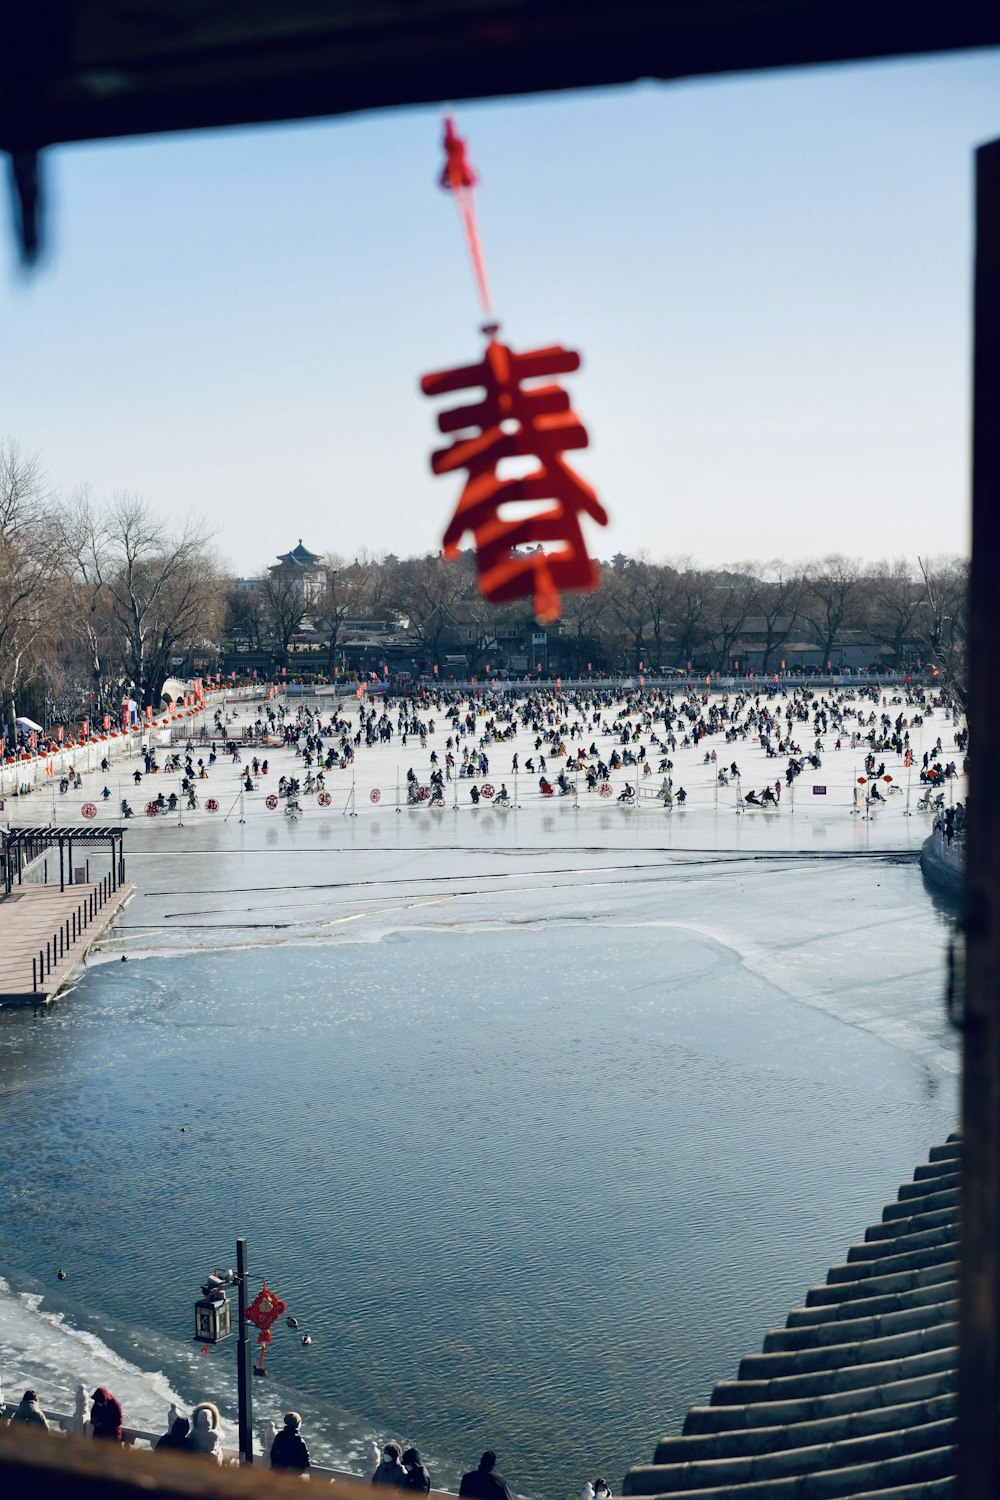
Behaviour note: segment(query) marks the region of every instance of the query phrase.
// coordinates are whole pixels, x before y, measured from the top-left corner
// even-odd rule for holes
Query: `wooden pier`
[[[51,884],[25,883],[13,888],[9,894],[0,894],[0,1006],[15,1004],[48,1004],[82,965],[89,950],[107,930],[135,889],[131,884],[115,884],[107,877],[97,883]]]

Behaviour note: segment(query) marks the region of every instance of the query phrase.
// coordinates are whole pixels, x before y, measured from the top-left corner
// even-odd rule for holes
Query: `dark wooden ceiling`
[[[0,148],[23,150],[69,141],[330,115],[365,109],[580,87],[1000,45],[1000,6],[977,0],[623,0],[7,0],[0,8]]]

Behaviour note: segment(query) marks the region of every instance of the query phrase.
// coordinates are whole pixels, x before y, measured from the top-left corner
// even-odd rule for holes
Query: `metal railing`
[[[62,960],[79,938],[83,936],[111,896],[117,894],[119,887],[110,872],[95,885],[70,913],[32,959],[32,993],[44,988],[45,979]]]

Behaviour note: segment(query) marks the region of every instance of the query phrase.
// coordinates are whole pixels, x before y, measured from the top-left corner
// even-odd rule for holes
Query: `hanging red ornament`
[[[533,596],[536,616],[543,621],[554,621],[560,614],[559,589],[588,589],[597,583],[597,570],[586,550],[579,519],[582,512],[604,526],[607,515],[594,492],[563,459],[564,450],[587,447],[588,435],[570,406],[568,394],[556,383],[524,389],[523,381],[579,369],[580,355],[557,346],[518,354],[492,338],[480,364],[424,376],[420,386],[431,397],[473,387],[485,388],[485,399],[440,413],[437,424],[443,433],[460,432],[450,447],[433,453],[431,465],[435,475],[465,468],[469,474],[459,504],[444,536],[445,557],[458,557],[458,544],[467,530],[474,532],[480,586],[485,597],[496,603],[527,595]],[[501,460],[513,457],[534,457],[539,466],[520,478],[502,478],[497,470]],[[508,502],[542,502],[540,509],[529,515],[505,520],[500,508]],[[551,552],[540,550],[542,544],[561,544]],[[534,544],[537,550],[516,550]]]
[[[258,1367],[263,1371],[265,1348],[272,1341],[271,1326],[286,1311],[286,1303],[268,1289],[265,1280],[260,1291],[245,1312],[245,1318],[259,1329],[257,1342],[260,1347]]]
[[[499,325],[494,322],[475,210],[474,189],[478,180],[451,117],[446,117],[444,142],[446,158],[440,184],[453,194],[461,215],[481,303],[490,320],[482,327],[488,341],[481,363],[426,375],[420,383],[424,393],[433,397],[480,386],[485,397],[438,414],[439,430],[457,435],[450,447],[433,453],[431,465],[435,475],[465,469],[468,476],[459,504],[443,539],[445,557],[458,558],[460,540],[468,530],[473,533],[481,592],[494,604],[529,595],[540,621],[553,622],[560,614],[559,589],[587,590],[597,585],[598,571],[586,549],[580,522],[582,513],[604,526],[609,520],[595,493],[564,460],[566,450],[587,447],[589,439],[562,386],[554,383],[524,387],[523,381],[570,373],[580,368],[580,355],[558,346],[516,353],[498,339]],[[508,458],[533,458],[538,466],[519,478],[501,478],[497,467]],[[514,502],[538,505],[529,515],[502,516],[502,507]]]

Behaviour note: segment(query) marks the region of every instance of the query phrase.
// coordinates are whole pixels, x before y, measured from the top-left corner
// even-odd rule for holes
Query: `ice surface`
[[[15,1138],[21,1105],[45,1125],[39,1182],[59,1182],[57,1223],[29,1182],[7,1188],[7,1278],[22,1293],[48,1282],[61,1240],[90,1253],[89,1269],[37,1306],[0,1290],[0,1352],[5,1382],[67,1391],[95,1369],[155,1428],[175,1387],[188,1402],[213,1394],[232,1412],[228,1355],[202,1357],[186,1338],[191,1286],[237,1230],[246,1228],[319,1330],[308,1363],[282,1355],[268,1396],[302,1409],[321,1454],[340,1460],[404,1429],[446,1480],[495,1438],[519,1487],[540,1495],[577,1491],[574,1463],[618,1473],[749,1351],[842,1252],[955,1120],[958,1047],[940,1007],[947,917],[924,888],[915,860],[931,819],[916,809],[917,780],[867,817],[853,799],[864,752],[823,746],[821,771],[803,775],[777,808],[737,812],[734,791],[714,781],[718,764],[739,763],[743,788],[773,783],[784,767],[747,741],[671,752],[688,803],[667,812],[651,796],[628,808],[593,794],[547,800],[510,763],[534,754],[533,734],[487,748],[490,784],[507,783],[517,807],[470,806],[466,781],[449,787],[444,809],[395,807],[410,764],[424,781],[449,732],[440,712],[428,744],[360,749],[354,769],[328,774],[329,808],[306,796],[297,823],[264,803],[280,774],[304,774],[292,751],[268,749],[269,780],[241,798],[236,769],[221,757],[209,784],[221,811],[192,813],[128,823],[125,863],[138,890],[77,988],[43,1019],[0,1017],[0,1098],[6,1139]],[[939,710],[911,732],[916,761],[941,735],[944,760],[957,759],[951,721]],[[110,788],[138,808],[170,779],[153,776],[136,792],[117,766]],[[62,822],[105,781],[98,772],[75,797],[48,796]],[[592,728],[574,740],[609,753],[616,740]],[[215,1173],[226,1189],[189,1205]],[[886,769],[906,788],[906,770],[886,752]],[[49,809],[31,798],[31,822]]]

